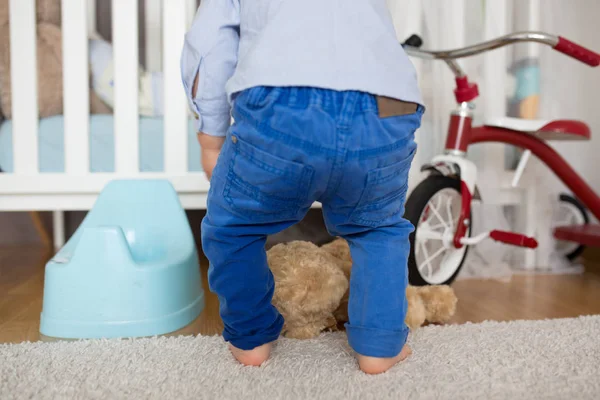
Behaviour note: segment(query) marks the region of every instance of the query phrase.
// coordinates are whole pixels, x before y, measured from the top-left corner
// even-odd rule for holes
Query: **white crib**
[[[11,66],[12,102],[13,172],[0,174],[0,211],[52,211],[54,215],[54,245],[59,248],[65,241],[63,212],[90,209],[99,193],[109,180],[128,178],[158,178],[171,180],[185,209],[205,209],[209,183],[203,173],[188,171],[187,157],[189,114],[179,69],[180,52],[186,30],[190,25],[196,11],[196,0],[145,0],[145,27],[146,61],[148,70],[162,70],[164,78],[164,167],[161,173],[144,173],[139,170],[138,80],[138,0],[112,0],[112,40],[114,52],[115,92],[114,121],[114,173],[102,173],[90,172],[89,128],[88,32],[95,31],[95,0],[62,0],[64,103],[64,173],[42,173],[39,168],[38,153],[38,124],[37,113],[36,52],[36,17],[35,0],[10,0]]]

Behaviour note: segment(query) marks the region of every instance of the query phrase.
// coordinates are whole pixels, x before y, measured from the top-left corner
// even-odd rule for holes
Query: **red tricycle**
[[[414,285],[450,284],[457,276],[465,260],[468,247],[489,238],[506,244],[535,249],[538,244],[535,239],[518,233],[496,230],[472,236],[471,204],[477,193],[477,166],[467,158],[467,149],[472,143],[497,142],[519,147],[536,156],[555,173],[562,182],[573,192],[574,196],[563,195],[560,200],[581,213],[577,224],[555,227],[553,233],[556,239],[574,244],[565,252],[564,257],[571,258],[579,254],[584,246],[600,246],[600,225],[590,224],[585,208],[600,220],[600,197],[546,141],[560,139],[590,140],[590,129],[584,122],[573,120],[557,120],[546,122],[514,119],[512,123],[494,124],[473,125],[474,100],[479,94],[477,85],[470,81],[455,59],[471,56],[514,43],[534,42],[550,46],[556,50],[594,67],[600,65],[600,55],[561,37],[539,32],[518,32],[478,44],[450,51],[429,51],[421,49],[422,40],[414,34],[402,45],[409,56],[445,61],[456,77],[455,95],[458,107],[451,113],[444,152],[420,168],[429,175],[416,186],[407,199],[404,216],[416,227],[410,237],[411,249],[409,256],[409,282]]]

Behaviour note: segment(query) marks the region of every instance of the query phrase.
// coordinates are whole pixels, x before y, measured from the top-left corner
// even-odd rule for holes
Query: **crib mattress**
[[[59,173],[64,172],[64,116],[59,116],[40,119],[38,132],[39,148],[38,156],[40,172],[53,173]],[[114,172],[115,160],[114,133],[114,119],[112,115],[91,115],[90,120],[90,167],[92,172]],[[164,132],[163,119],[159,117],[140,117],[139,121],[140,167],[141,172],[164,172]],[[13,172],[13,144],[12,121],[6,120],[0,124],[0,168],[5,172]],[[189,121],[187,154],[188,158],[188,171],[193,172],[201,171],[200,156],[200,148],[197,142],[193,118]]]

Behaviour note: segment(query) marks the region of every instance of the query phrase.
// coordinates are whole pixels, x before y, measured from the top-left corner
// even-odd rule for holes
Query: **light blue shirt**
[[[256,86],[306,86],[337,90],[356,90],[422,104],[415,69],[398,41],[385,0],[203,0],[197,12],[191,28],[186,35],[181,57],[181,75],[190,106],[198,118],[197,130],[210,135],[224,136],[230,124],[232,99],[239,91]],[[199,83],[196,97],[192,96],[193,81],[199,71]]]

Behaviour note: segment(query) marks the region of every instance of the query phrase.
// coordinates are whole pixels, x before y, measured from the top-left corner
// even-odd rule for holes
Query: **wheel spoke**
[[[443,241],[444,237],[442,232],[440,232],[434,231],[430,229],[426,229],[422,227],[417,231],[416,238],[418,242],[423,242],[427,240],[436,240]]]
[[[452,199],[448,195],[446,205],[446,210],[448,215],[448,219],[452,227],[453,225],[454,227],[454,219],[452,213],[451,207]]]
[[[431,262],[441,254],[445,252],[447,250],[443,247],[442,247],[438,250],[432,255],[426,258],[426,259],[421,265],[419,268],[420,272],[422,270],[421,267],[424,264],[426,264],[428,268],[428,276],[431,277],[432,271]]]
[[[436,231],[438,229],[443,228],[441,229],[445,228],[445,224],[443,223],[441,223],[433,226],[429,226],[428,229],[434,231]]]
[[[448,225],[435,206],[429,202],[429,204],[430,208],[438,219],[444,226],[444,228],[449,229],[451,229],[450,225],[449,227]]]
[[[429,256],[424,242],[420,242],[420,247],[427,261],[429,258]],[[431,277],[433,272],[432,269],[430,262],[429,262],[425,265],[427,265],[427,275],[429,278]],[[419,272],[423,273],[422,267],[424,266],[424,263],[422,263],[418,266]]]

